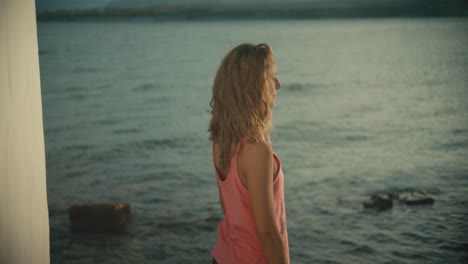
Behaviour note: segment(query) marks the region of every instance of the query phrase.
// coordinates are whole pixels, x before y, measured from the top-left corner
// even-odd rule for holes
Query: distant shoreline
[[[37,11],[37,21],[107,21],[137,19],[149,19],[157,21],[212,20],[232,20],[253,19],[257,20],[274,19],[311,19],[334,18],[354,18],[427,17],[468,17],[468,4],[461,0],[453,0],[449,6],[441,6],[439,0],[417,1],[394,3],[375,3],[369,2],[360,6],[334,3],[283,5],[257,6],[259,5],[241,6],[218,5],[174,6],[163,5],[145,8],[118,8],[110,7],[106,8],[90,9],[43,11]]]

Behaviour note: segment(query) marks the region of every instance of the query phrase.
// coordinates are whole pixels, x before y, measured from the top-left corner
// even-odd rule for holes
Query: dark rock
[[[101,204],[81,205],[73,206],[69,208],[69,217],[71,224],[71,230],[74,232],[120,232],[126,230],[127,227],[130,220],[130,205],[123,203],[99,203]]]
[[[400,202],[410,206],[413,205],[427,205],[434,204],[434,199],[429,197],[425,197],[427,198],[414,199],[410,200],[401,200]]]
[[[398,194],[400,193],[388,193],[387,195],[389,198],[398,200],[400,195]]]
[[[373,196],[372,196],[370,201],[366,202],[363,203],[364,207],[365,208],[370,209],[374,209],[380,211],[381,211],[393,208],[393,199],[387,195],[384,197],[375,195]]]
[[[403,205],[409,206],[420,205],[427,205],[434,204],[434,198],[428,197],[426,193],[412,190],[411,191],[395,192],[381,193],[375,194],[370,197],[370,200],[364,203],[364,207],[381,211],[393,208],[394,206]]]
[[[399,202],[402,204],[409,206],[416,205],[427,205],[434,204],[434,199],[430,197],[425,193],[424,192],[412,191],[413,192],[408,192],[401,195],[400,196]]]

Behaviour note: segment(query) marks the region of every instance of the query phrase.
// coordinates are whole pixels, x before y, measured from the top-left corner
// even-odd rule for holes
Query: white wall
[[[0,0],[0,263],[11,264],[50,263],[49,246],[49,226],[46,184],[45,157],[39,70],[37,35],[35,7],[35,0]]]

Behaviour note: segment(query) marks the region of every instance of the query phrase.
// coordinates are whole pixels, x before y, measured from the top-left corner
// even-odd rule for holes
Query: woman
[[[209,129],[210,139],[213,143],[213,157],[219,192],[220,203],[224,212],[224,216],[217,228],[218,239],[212,250],[213,263],[225,264],[258,263],[289,263],[289,250],[283,187],[284,178],[278,156],[273,152],[270,140],[272,109],[275,103],[276,92],[281,86],[276,76],[276,67],[271,49],[266,43],[257,45],[242,44],[231,50],[223,59],[216,75],[213,86],[213,96],[210,103],[212,116]]]

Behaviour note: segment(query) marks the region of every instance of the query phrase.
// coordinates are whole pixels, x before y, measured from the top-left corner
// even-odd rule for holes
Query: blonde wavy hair
[[[272,49],[268,44],[262,43],[256,45],[248,43],[244,43],[229,51],[223,59],[217,71],[212,88],[212,97],[210,104],[212,117],[209,126],[210,140],[220,145],[220,166],[222,171],[227,170],[233,153],[231,146],[237,143],[245,136],[249,136],[255,142],[263,141],[270,142],[270,135],[272,127],[272,111],[275,101],[273,93],[276,87],[271,87],[266,79],[274,77],[274,61]]]

